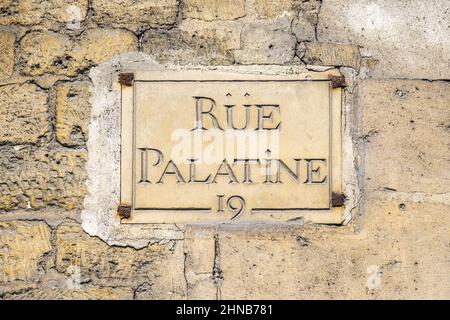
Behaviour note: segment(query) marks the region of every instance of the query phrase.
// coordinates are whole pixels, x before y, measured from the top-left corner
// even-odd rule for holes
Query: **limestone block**
[[[219,232],[220,256],[220,266],[223,276],[223,280],[220,292],[220,299],[240,299],[248,296],[254,299],[332,299],[342,297],[347,285],[352,286],[361,282],[360,288],[364,285],[363,281],[357,278],[352,270],[355,266],[352,260],[354,243],[350,242],[341,235],[314,228],[270,227],[255,227],[249,228],[223,228]],[[339,243],[345,242],[346,249],[339,249]]]
[[[0,11],[5,12],[0,18],[0,25],[10,25],[14,24],[23,25],[33,25],[41,23],[46,18],[53,19],[60,22],[70,22],[76,20],[81,22],[85,19],[88,8],[88,0],[68,0],[64,1],[60,0],[5,0],[0,3]]]
[[[232,22],[206,22],[198,20],[186,20],[181,24],[179,29],[160,31],[152,30],[146,32],[143,38],[143,51],[153,56],[160,62],[172,62],[182,64],[188,64],[195,63],[209,65],[226,65],[234,63],[234,56],[233,51],[239,47],[240,26]]]
[[[14,47],[15,37],[13,33],[9,32],[0,32],[0,80],[7,78],[11,76],[13,72],[15,58],[14,57]]]
[[[313,42],[309,43],[305,43],[306,48],[305,55],[303,59],[309,64],[329,65],[336,66],[345,66],[354,68],[359,70],[360,62],[360,56],[358,47],[350,45],[334,44],[323,43]]]
[[[248,24],[243,27],[241,35],[241,49],[236,51],[236,62],[240,64],[285,64],[291,62],[294,56],[295,46],[295,38],[288,32],[283,30],[282,26]]]
[[[309,0],[307,1],[296,1],[294,5],[294,6],[300,13],[300,14],[304,15],[307,20],[313,25],[316,26],[318,22],[318,15],[321,9],[322,5],[322,0]]]
[[[90,82],[72,82],[70,83],[65,83],[57,87],[56,96],[57,101],[56,112],[56,139],[61,143],[68,146],[83,146],[87,138],[90,115],[90,106],[89,102],[90,92]]]
[[[185,262],[185,273],[188,284],[188,299],[216,299],[218,292],[218,285],[217,280],[214,279],[214,268],[216,264],[216,259],[218,252],[216,252],[215,232],[214,228],[206,228],[191,226],[189,226],[185,232],[185,239],[184,243],[186,259]]]
[[[52,32],[45,33],[41,32],[33,32],[29,33],[22,39],[21,44],[20,60],[23,65],[23,72],[27,75],[41,75],[46,73],[50,73],[60,75],[75,76],[80,72],[92,66],[109,60],[116,56],[124,53],[137,51],[137,39],[131,32],[123,30],[95,29],[85,31],[79,39],[71,40],[68,36],[59,34]]]
[[[219,292],[220,299],[318,299],[447,299],[450,295],[450,286],[447,280],[450,264],[447,258],[450,239],[449,224],[449,202],[442,197],[430,197],[418,198],[413,195],[383,192],[366,198],[364,228],[358,231],[350,226],[337,228],[324,228],[320,226],[305,226],[301,227],[283,226],[221,226],[218,232],[219,253],[218,264],[223,279]],[[196,291],[201,292],[201,287],[209,288],[198,281]]]
[[[130,286],[144,288],[143,283],[147,283],[152,287],[147,295],[154,299],[179,299],[185,297],[186,287],[183,271],[183,264],[184,258],[182,244],[175,241],[170,241],[165,244],[155,244],[139,250],[128,247],[111,247],[97,238],[91,237],[83,231],[80,225],[75,222],[67,222],[58,226],[56,237],[56,268],[59,272],[68,273],[70,268],[79,267],[82,281],[92,281],[95,285],[108,286]]]
[[[81,208],[86,190],[84,183],[86,178],[85,166],[87,155],[85,151],[62,151],[43,149],[32,147],[20,147],[3,146],[0,150],[0,209],[9,210],[19,208],[38,209],[49,205],[61,207],[69,210],[77,208]]]
[[[35,32],[29,32],[21,41],[20,61],[23,65],[23,73],[30,75],[41,75],[47,72],[61,74],[67,73],[72,76],[76,74],[76,61],[73,61],[73,57],[70,55],[71,45],[70,39],[66,36],[51,32],[47,33]]]
[[[448,299],[450,295],[450,285],[447,280],[450,269],[450,262],[448,256],[450,239],[449,220],[450,201],[447,197],[438,195],[428,196],[391,192],[372,192],[367,196],[364,214],[364,227],[360,234],[361,243],[359,251],[360,259],[357,269],[364,278],[366,293],[371,299]]]
[[[179,29],[185,32],[195,39],[195,37],[212,38],[216,38],[219,43],[221,43],[220,50],[224,51],[238,49],[240,45],[240,34],[242,27],[241,23],[232,21],[222,21],[218,22],[216,21],[210,22],[200,21],[202,20],[188,19],[190,20],[185,20],[180,24]]]
[[[7,143],[15,144],[36,143],[40,137],[48,137],[49,133],[49,129],[47,103],[47,94],[40,90],[36,85],[30,84],[13,84],[0,87],[0,144]]]
[[[67,27],[71,30],[71,24],[76,24],[81,22],[85,20],[87,15],[89,4],[89,0],[50,0],[44,1],[40,0],[42,1],[37,1],[43,9],[42,13],[43,17],[43,22],[46,18],[46,12],[54,19],[59,22],[64,22],[68,24]]]
[[[53,288],[55,289],[47,288],[39,288],[18,294],[9,294],[5,296],[5,300],[129,300],[133,299],[133,294],[132,289],[122,288],[114,288],[100,287],[84,286],[84,285],[79,288]]]
[[[297,41],[301,42],[302,41],[314,41],[315,39],[315,26],[309,21],[307,15],[301,12],[298,16],[293,19],[292,26],[292,31],[295,35]]]
[[[8,282],[18,280],[31,281],[37,277],[41,271],[39,265],[46,253],[51,252],[51,235],[48,227],[45,223],[25,222],[12,221],[8,222],[0,222],[0,287],[8,286]]]
[[[450,191],[450,168],[449,153],[450,147],[449,130],[450,122],[449,113],[450,85],[445,82],[433,82],[409,80],[365,80],[360,87],[359,100],[362,104],[363,116],[363,126],[361,137],[365,142],[365,186],[367,190],[375,190],[392,189],[404,192],[444,193]]]
[[[255,8],[257,13],[259,17],[267,17],[272,18],[283,15],[283,13],[287,12],[291,12],[294,8],[294,0],[282,0],[278,1],[264,0],[255,0]]]
[[[213,20],[231,20],[239,18],[245,16],[245,0],[183,0],[182,7],[184,17],[188,18],[192,18],[206,20],[210,21]]]
[[[71,78],[66,76],[54,75],[50,74],[46,74],[41,76],[40,76],[35,79],[35,83],[41,88],[44,89],[48,89],[52,88],[55,84],[55,83],[60,82],[67,81],[71,80]]]
[[[94,0],[92,6],[94,11],[93,20],[102,25],[109,25],[118,28],[126,28],[135,31],[150,27],[168,26],[175,23],[177,15],[177,0],[146,0],[142,1],[128,0]]]
[[[84,33],[79,42],[73,48],[73,54],[76,60],[79,61],[83,68],[93,64],[98,64],[110,60],[115,56],[124,53],[137,51],[137,38],[130,32],[123,30],[99,29],[91,29]]]
[[[389,77],[429,79],[448,79],[450,75],[448,59],[442,58],[450,56],[450,48],[449,44],[450,32],[448,25],[450,6],[449,1],[433,0],[424,2],[420,0],[400,1],[381,0],[376,2],[369,0],[354,0],[348,1],[331,0],[323,2],[320,12],[318,28],[318,39],[323,42],[348,43],[363,47],[365,51],[365,56],[371,56],[380,62],[371,75],[378,77]]]

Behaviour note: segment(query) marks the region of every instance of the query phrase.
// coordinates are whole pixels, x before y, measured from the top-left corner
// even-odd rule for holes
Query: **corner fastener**
[[[131,214],[131,206],[122,204],[120,204],[117,209],[117,212],[120,218],[122,218],[126,219],[130,218]]]
[[[346,195],[342,193],[332,192],[332,197],[331,201],[332,207],[341,207],[345,205]]]
[[[119,76],[119,80],[118,80],[121,85],[128,86],[132,86],[132,85],[134,78],[134,74],[132,73],[120,73]]]
[[[346,87],[345,77],[343,76],[331,76],[330,79],[332,88],[334,89],[337,88],[341,88]]]

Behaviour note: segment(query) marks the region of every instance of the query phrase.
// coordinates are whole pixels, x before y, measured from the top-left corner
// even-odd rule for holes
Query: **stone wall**
[[[1,0],[0,5],[0,297],[5,299],[177,299],[290,298],[361,299],[450,298],[450,46],[450,7],[448,1],[330,0],[35,0]],[[148,227],[148,237],[138,245],[114,245],[83,230],[81,216],[86,195],[89,125],[92,119],[93,69],[128,54],[137,54],[163,65],[192,66],[257,65],[259,69],[279,65],[318,71],[337,67],[346,78],[345,104],[352,110],[347,126],[358,152],[354,164],[363,198],[352,210],[352,220],[342,227],[308,223],[289,225],[159,225]]]

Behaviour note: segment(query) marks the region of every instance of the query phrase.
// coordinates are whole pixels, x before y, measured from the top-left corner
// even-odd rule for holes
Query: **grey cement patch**
[[[92,106],[88,140],[87,144],[88,156],[87,168],[88,178],[86,184],[88,192],[84,202],[84,207],[81,217],[83,229],[92,236],[97,236],[110,245],[129,246],[136,248],[142,248],[152,243],[184,239],[183,231],[184,227],[173,224],[121,224],[116,213],[120,198],[120,85],[117,80],[119,73],[135,70],[146,71],[177,70],[216,70],[252,74],[271,74],[275,75],[305,73],[309,71],[303,66],[276,66],[272,65],[232,66],[209,67],[166,65],[159,64],[145,54],[133,53],[118,57],[91,70],[89,75],[93,84],[90,102]],[[349,222],[361,196],[355,167],[356,151],[355,144],[352,138],[353,116],[353,107],[347,93],[343,106],[343,156],[344,190],[348,197],[344,219],[344,224]],[[290,227],[300,224],[296,222],[283,224]],[[276,223],[276,227],[280,228],[280,223]],[[240,222],[234,222],[237,226]],[[246,223],[245,228],[250,227]]]

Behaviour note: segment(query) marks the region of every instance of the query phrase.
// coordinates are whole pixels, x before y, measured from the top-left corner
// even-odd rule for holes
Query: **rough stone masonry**
[[[450,299],[450,158],[450,5],[448,1],[328,0],[65,0],[0,0],[0,299],[286,299],[404,299],[411,298]],[[145,225],[132,239],[129,233],[116,233],[113,219],[97,224],[98,231],[82,217],[82,211],[102,204],[86,200],[93,180],[88,174],[93,149],[99,104],[115,103],[113,83],[117,84],[117,75],[125,66],[139,65],[170,69],[246,67],[255,70],[282,70],[286,72],[338,70],[347,79],[344,100],[346,141],[344,149],[350,152],[348,166],[356,175],[346,203],[350,216],[344,225],[324,225],[299,221],[289,224]]]

